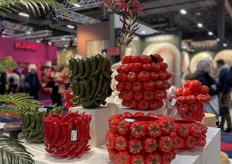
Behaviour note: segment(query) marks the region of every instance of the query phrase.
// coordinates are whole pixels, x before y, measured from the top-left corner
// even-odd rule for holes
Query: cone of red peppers
[[[90,135],[89,133],[90,129],[89,125],[90,127],[91,116],[84,113],[79,114],[77,113],[70,113],[64,117],[56,114],[51,114],[46,117],[43,117],[44,133],[44,140],[46,148],[45,149],[47,152],[53,155],[60,157],[73,158],[75,157],[80,158],[84,152],[90,151],[90,147],[88,146],[88,142],[90,139]]]
[[[122,61],[122,65],[117,68],[118,73],[115,77],[115,79],[118,83],[115,88],[120,92],[119,98],[123,99],[122,106],[129,107],[133,109],[148,110],[155,110],[161,108],[163,105],[163,101],[167,96],[166,90],[172,86],[168,82],[172,75],[167,71],[168,65],[163,61],[164,59],[158,54],[153,54],[155,55],[145,56],[146,55],[140,56],[123,56]]]
[[[142,112],[138,112],[134,115],[128,112],[127,113],[112,115],[109,119],[109,126],[110,128],[106,135],[106,144],[109,154],[109,158],[113,163],[122,164],[131,164],[140,163],[153,164],[154,162],[158,164],[168,164],[174,159],[176,155],[176,151],[175,144],[173,139],[176,135],[174,129],[174,123],[171,118],[161,115],[155,116],[151,113],[145,116]]]
[[[200,147],[204,147],[206,144],[206,137],[207,127],[200,123],[199,123],[192,121],[180,120],[176,120],[175,122],[174,120],[175,126],[175,130],[177,135],[178,136],[174,137],[177,149],[182,149],[184,150],[191,149],[197,146]]]
[[[176,101],[176,106],[179,116],[183,119],[188,120],[199,121],[201,122],[204,116],[203,105],[205,103],[209,102],[211,97],[210,96],[208,93],[209,91],[208,87],[204,85],[200,85],[202,84],[197,80],[195,80],[189,81],[191,80],[186,80],[183,85],[183,88],[180,88],[176,89],[175,93],[177,102]]]

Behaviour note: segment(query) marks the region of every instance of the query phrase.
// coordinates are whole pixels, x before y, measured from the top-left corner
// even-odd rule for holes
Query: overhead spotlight
[[[139,32],[142,34],[146,34],[146,32],[147,31],[143,30]]]
[[[196,15],[199,16],[201,15],[201,12],[197,12]]]
[[[218,42],[221,40],[218,38],[215,40]]]
[[[29,34],[27,35],[31,34],[31,31],[27,31],[26,34]]]
[[[200,29],[201,27],[202,29],[203,25],[202,23],[198,23],[197,25]]]
[[[180,12],[182,15],[186,15],[187,13],[187,11],[185,9],[181,9]]]
[[[73,5],[75,6],[73,7],[81,7],[81,5],[77,3]]]
[[[52,45],[52,41],[51,43],[49,40],[48,45]]]
[[[224,42],[223,47],[227,47],[227,43],[225,43]]]
[[[214,35],[213,34],[213,32],[209,31],[208,34],[210,36]]]
[[[24,12],[19,12],[19,15],[25,17],[29,17],[29,14],[23,13]]]
[[[65,45],[63,46],[67,48],[69,46],[70,45]]]
[[[67,28],[74,29],[75,29],[75,26],[71,25],[67,25]]]
[[[40,43],[40,40],[36,40],[37,43]]]

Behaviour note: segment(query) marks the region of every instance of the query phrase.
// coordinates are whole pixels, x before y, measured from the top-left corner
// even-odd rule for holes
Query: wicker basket
[[[221,151],[220,154],[220,164],[229,164],[228,157],[228,155],[224,152]]]
[[[210,127],[216,127],[216,118],[215,114],[207,113],[205,113],[205,117],[204,117],[202,122],[205,126]]]

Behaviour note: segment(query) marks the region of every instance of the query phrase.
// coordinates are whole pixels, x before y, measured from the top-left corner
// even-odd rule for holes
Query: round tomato
[[[189,85],[189,88],[193,91],[199,92],[201,89],[201,83],[197,80],[192,80]]]
[[[166,80],[169,80],[172,76],[173,75],[169,72],[165,71],[166,75]]]
[[[161,70],[165,71],[168,67],[168,64],[163,62],[158,63],[160,64],[160,66]]]
[[[182,93],[183,96],[187,96],[192,95],[192,90],[191,92],[190,88],[183,88]]]
[[[159,72],[160,71],[160,67],[159,63],[156,63],[152,62],[151,67],[152,71],[155,72]]]
[[[131,70],[133,72],[137,72],[141,71],[143,65],[140,63],[132,63]]]
[[[186,102],[192,104],[190,103],[195,103],[196,101],[196,97],[193,95],[189,95],[187,96],[186,97]]]
[[[132,88],[132,83],[128,82],[126,82],[125,85],[125,89],[127,90],[131,90]]]
[[[132,83],[136,81],[137,79],[137,74],[133,72],[129,72],[129,74],[127,76],[127,81]]]
[[[143,89],[146,91],[154,91],[155,89],[155,83],[151,80],[149,80],[143,83]]]
[[[160,71],[159,74],[159,79],[163,81],[167,79],[165,78],[167,78],[165,73],[162,71]]]
[[[131,61],[132,63],[136,63],[140,62],[140,56],[131,56]]]
[[[135,109],[136,108],[138,107],[138,102],[136,100],[132,100],[131,102],[130,100],[130,107]]]
[[[146,71],[150,72],[151,70],[151,64],[149,63],[147,64],[143,64],[143,70]]]
[[[189,80],[185,80],[183,84],[183,87],[187,88],[187,86],[188,88],[191,81]]]
[[[119,82],[122,81],[122,75],[123,74],[119,73],[115,76],[115,80]]]
[[[121,91],[123,91],[125,88],[125,82],[119,82],[116,86],[116,90]]]
[[[135,82],[134,81],[132,88],[132,89],[134,92],[138,92],[142,91],[143,87],[143,84],[139,81]]]
[[[138,79],[143,82],[144,82],[150,79],[150,73],[145,71],[143,71],[138,74]]]
[[[121,67],[121,71],[124,73],[128,73],[130,71],[130,67],[129,64],[123,64]]]
[[[162,62],[164,59],[158,54],[154,54],[152,55],[158,59],[158,62]]]
[[[147,110],[149,107],[149,102],[145,101],[146,100],[141,100],[138,104],[138,108],[141,110]]]
[[[182,96],[182,90],[184,89],[180,88],[177,88],[175,91],[175,95],[178,96]]]
[[[164,83],[162,82],[164,81],[158,80],[154,82],[156,83],[155,84],[156,88],[162,88]]]
[[[154,81],[158,79],[159,79],[159,74],[155,72],[151,72],[150,75],[152,80]]]
[[[124,64],[131,63],[131,56],[122,56],[122,64]]]
[[[149,101],[153,100],[154,99],[153,95],[154,96],[153,92],[147,91],[145,91],[144,94],[144,100]]]
[[[134,99],[138,101],[141,101],[143,98],[143,93],[137,92],[134,94]]]
[[[142,55],[141,60],[141,61],[143,64],[147,64],[152,62],[152,58],[150,56]]]
[[[206,94],[204,95],[208,94],[209,90],[209,88],[205,85],[201,86],[200,94],[201,93],[202,94]]]

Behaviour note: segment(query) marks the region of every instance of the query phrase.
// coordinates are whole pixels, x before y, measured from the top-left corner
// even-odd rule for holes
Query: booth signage
[[[38,49],[38,44],[32,43],[26,43],[20,42],[16,42],[14,43],[15,49],[25,50],[30,51],[37,51]]]

